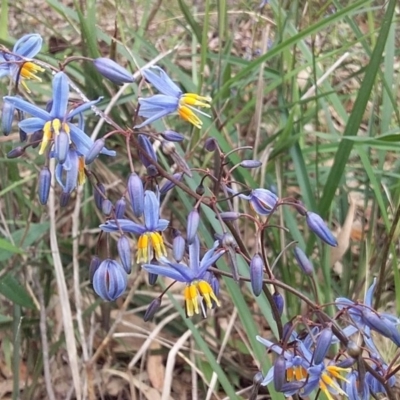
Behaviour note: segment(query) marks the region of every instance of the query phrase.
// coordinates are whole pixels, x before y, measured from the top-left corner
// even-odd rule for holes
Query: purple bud
[[[228,211],[229,212],[222,212],[219,214],[220,218],[224,221],[234,221],[238,219],[241,215],[241,213]]]
[[[253,293],[255,296],[259,296],[261,294],[263,285],[264,265],[262,258],[259,253],[256,253],[252,258],[250,262],[250,277],[251,285]]]
[[[337,247],[337,241],[321,217],[317,214],[313,212],[307,212],[306,217],[306,221],[311,231],[315,233],[320,239],[329,245],[333,247]]]
[[[132,262],[131,257],[131,250],[129,240],[126,236],[121,236],[118,241],[117,244],[118,253],[121,261],[121,263],[126,273],[129,274],[131,273],[131,266]]]
[[[187,242],[188,244],[192,244],[195,238],[199,224],[200,220],[200,216],[198,211],[196,207],[189,213],[187,221]]]
[[[123,267],[114,260],[106,259],[100,264],[94,273],[93,278],[93,286],[94,290],[99,296],[105,300],[109,301],[113,301],[122,295],[126,288],[127,284],[127,275]]]
[[[38,147],[43,137],[43,130],[36,130],[31,136],[30,143],[32,143],[32,146],[31,146],[33,149]]]
[[[152,177],[156,177],[158,175],[158,171],[156,167],[153,165],[148,165],[150,166],[146,167],[146,171],[148,176]]]
[[[68,205],[70,198],[70,193],[66,192],[62,192],[60,196],[60,207],[66,207]]]
[[[317,339],[314,352],[314,364],[317,365],[323,362],[324,359],[332,343],[333,334],[331,329],[329,328],[324,328],[320,333]]]
[[[8,159],[12,159],[17,158],[21,156],[25,153],[25,148],[18,146],[7,153],[7,157]]]
[[[181,262],[185,253],[185,241],[183,237],[179,234],[174,237],[173,242],[173,258],[179,263]]]
[[[184,140],[184,136],[179,133],[176,132],[171,130],[168,130],[161,133],[161,135],[165,140],[175,142],[180,142]]]
[[[117,201],[115,205],[115,218],[118,219],[123,219],[124,217],[125,212],[126,208],[126,201],[124,197],[123,197]]]
[[[105,139],[101,138],[95,141],[92,146],[89,150],[88,153],[85,158],[85,164],[87,165],[91,164],[100,153],[103,149],[105,145]]]
[[[205,189],[203,185],[201,184],[196,187],[196,192],[199,196],[203,196],[205,192]]]
[[[47,202],[49,195],[51,183],[51,173],[48,167],[43,167],[40,172],[39,177],[39,189],[38,187],[39,195],[39,200],[42,205],[48,204],[47,203]]]
[[[214,293],[216,296],[218,298],[220,290],[220,286],[219,281],[215,275],[213,274],[211,274],[210,284]]]
[[[312,275],[313,271],[313,265],[309,259],[305,254],[301,248],[296,246],[293,251],[294,251],[294,255],[297,262],[303,272],[307,275]]]
[[[5,101],[3,105],[2,114],[2,130],[4,135],[7,136],[9,135],[12,129],[12,125],[14,117],[15,106],[10,103],[6,101]]]
[[[367,308],[363,307],[362,315],[362,319],[365,324],[366,325],[379,333],[383,336],[392,339],[392,332],[390,328],[388,323],[375,312]]]
[[[248,169],[259,168],[262,164],[263,163],[257,160],[243,160],[240,164],[240,166]]]
[[[282,393],[291,392],[293,393],[297,392],[304,387],[305,383],[304,381],[294,381],[283,384],[281,391]]]
[[[27,139],[27,135],[26,131],[22,130],[24,129],[19,128],[19,134],[20,140],[21,142],[25,142]]]
[[[279,292],[275,291],[272,296],[274,302],[277,308],[280,317],[282,315],[284,307],[284,299],[282,295]]]
[[[137,217],[141,217],[143,213],[144,209],[144,192],[142,180],[140,178],[136,173],[131,173],[131,174],[128,180],[128,185],[127,185],[129,197],[134,214]]]
[[[102,207],[101,209],[102,213],[106,216],[109,216],[111,214],[113,207],[113,205],[111,201],[107,199],[103,199],[102,203]]]
[[[160,194],[163,195],[173,188],[175,187],[175,183],[169,180],[167,180],[162,186],[160,189]],[[179,172],[181,173],[175,173],[173,176],[176,180],[181,181],[182,177],[183,177],[183,173]]]
[[[342,368],[349,368],[353,366],[355,363],[356,361],[357,360],[351,357],[349,357],[336,363],[336,366]]]
[[[69,149],[70,143],[70,139],[67,133],[63,130],[56,136],[55,141],[55,155],[60,164],[64,164],[65,160],[66,160]]]
[[[143,165],[147,168],[152,164],[150,160],[157,162],[157,157],[152,144],[148,137],[145,135],[139,134],[138,136],[138,140],[140,147],[141,145],[142,150],[139,150],[138,153],[140,159]]]
[[[206,139],[204,147],[208,152],[212,152],[215,151],[218,146],[218,145],[215,139],[211,137],[210,137]]]
[[[250,203],[253,208],[255,212],[261,215],[269,215],[276,205],[279,199],[274,193],[266,189],[259,188],[253,190],[250,195]]]
[[[150,286],[154,286],[156,283],[158,278],[158,274],[150,273],[148,273],[148,283]]]
[[[97,183],[95,188],[94,189],[94,199],[96,207],[101,211],[102,211],[102,205],[106,191],[104,185],[101,183]]]
[[[100,265],[102,261],[98,256],[93,256],[92,255],[91,260],[89,267],[89,278],[91,283],[93,283],[93,278],[94,274]]]
[[[112,82],[118,85],[125,83],[130,83],[134,82],[133,75],[124,68],[111,59],[102,57],[93,60],[93,64],[99,73]]]
[[[274,368],[273,380],[274,386],[274,387],[277,392],[280,392],[283,386],[286,381],[286,362],[285,357],[281,355],[276,358],[273,368]]]
[[[288,321],[287,323],[283,325],[282,339],[281,337],[281,339],[283,343],[287,343],[290,339],[290,337],[293,331],[293,325],[292,321]]]
[[[143,318],[144,321],[146,322],[151,321],[154,317],[156,313],[157,313],[161,306],[161,299],[162,298],[158,297],[151,302],[147,309]]]

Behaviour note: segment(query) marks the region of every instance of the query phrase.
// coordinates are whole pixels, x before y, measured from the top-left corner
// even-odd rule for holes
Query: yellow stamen
[[[296,375],[296,380],[300,380],[307,377],[307,373],[306,369],[301,366],[296,366],[298,367],[294,367],[295,377]]]
[[[286,372],[287,378],[288,381],[290,382],[294,380],[294,369],[295,368],[291,367],[289,368],[288,368]]]
[[[199,292],[204,299],[207,306],[210,310],[212,307],[212,299],[219,306],[221,305],[220,304],[211,286],[208,282],[202,280],[197,283],[197,287]]]
[[[345,394],[345,393],[340,387],[336,381],[331,378],[328,374],[324,373],[322,373],[320,383],[320,388],[322,383],[323,384],[334,389],[335,390],[339,393],[341,394]]]
[[[161,234],[157,232],[150,232],[149,235],[151,240],[151,244],[154,250],[155,256],[158,259],[162,257],[163,256],[167,256],[167,252],[164,244],[163,239]]]
[[[340,376],[340,372],[343,372],[348,373],[352,370],[349,368],[343,368],[332,365],[331,366],[327,366],[326,369],[329,373],[338,379],[348,382],[348,380],[341,375]]]
[[[150,259],[149,250],[149,238],[147,233],[144,233],[139,237],[138,242],[137,258],[136,262],[139,263],[146,263]]]
[[[41,156],[44,152],[47,146],[47,145],[52,138],[52,131],[51,122],[53,121],[49,121],[47,122],[46,122],[43,128],[43,136],[41,144],[39,151],[39,153]]]
[[[54,119],[52,122],[52,128],[55,134],[56,133],[58,136],[60,133],[60,129],[62,125],[60,120],[58,119]]]
[[[85,176],[85,160],[83,156],[82,156],[80,157],[79,158],[78,177],[78,183],[79,185],[83,185],[85,182],[86,177]]]
[[[184,120],[189,122],[195,126],[200,130],[202,126],[202,122],[196,114],[188,107],[183,105],[179,105],[178,109],[178,113],[180,117]]]
[[[137,263],[145,263],[153,258],[153,252],[157,260],[163,256],[167,256],[167,251],[163,239],[162,235],[158,232],[146,232],[140,236],[138,242],[138,246]]]
[[[25,79],[31,79],[39,82],[43,81],[39,77],[35,75],[38,72],[43,72],[46,70],[45,69],[32,62],[25,62],[22,67],[20,71],[20,76]]]
[[[186,93],[181,96],[180,101],[179,100],[180,105],[188,105],[201,107],[210,108],[210,104],[207,104],[212,101],[211,97],[207,97],[196,95],[198,94],[190,93]]]
[[[188,317],[190,317],[194,315],[194,313],[199,314],[198,299],[198,292],[195,284],[191,284],[187,286],[186,286],[184,291],[185,305],[186,313]]]
[[[334,399],[331,394],[328,390],[328,389],[324,382],[320,381],[320,385],[319,386],[321,390],[322,391],[323,391],[328,399],[329,400],[334,400]]]

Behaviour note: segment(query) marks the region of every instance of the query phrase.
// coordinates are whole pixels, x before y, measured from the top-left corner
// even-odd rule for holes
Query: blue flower
[[[55,172],[55,176],[57,181],[62,188],[64,193],[69,194],[75,189],[77,185],[83,185],[85,181],[85,164],[84,157],[79,155],[75,149],[69,149],[67,153],[66,159],[63,164],[59,163],[57,164]]]
[[[28,34],[19,39],[15,44],[12,52],[0,51],[0,78],[6,76],[10,76],[16,81],[21,78],[21,83],[28,92],[29,91],[23,79],[32,79],[38,81],[42,80],[34,74],[44,71],[44,69],[33,62],[26,60],[34,57],[41,49],[42,45],[42,37],[38,34]]]
[[[202,127],[202,122],[194,112],[195,111],[206,116],[209,116],[193,107],[204,107],[209,108],[210,97],[205,97],[192,93],[183,93],[179,88],[160,67],[156,66],[141,71],[145,79],[155,86],[157,90],[161,93],[147,98],[139,98],[139,115],[148,119],[134,128],[140,128],[153,122],[171,113],[177,112],[182,119],[191,123],[199,129]],[[153,70],[158,72],[153,72]]]
[[[153,257],[153,252],[157,259],[159,259],[167,254],[162,235],[160,232],[164,231],[169,226],[169,221],[159,217],[160,207],[159,199],[153,191],[146,190],[144,194],[144,222],[142,225],[127,219],[108,220],[105,224],[100,225],[100,229],[106,232],[116,232],[120,230],[126,233],[131,233],[139,235],[138,244],[137,263],[144,263],[150,261]]]
[[[178,263],[174,263],[164,258],[160,260],[164,265],[146,264],[142,267],[149,273],[165,276],[180,282],[186,283],[184,294],[186,315],[189,317],[199,313],[199,307],[198,300],[199,294],[204,300],[206,305],[210,310],[213,306],[212,300],[219,306],[219,302],[210,283],[207,280],[207,270],[224,254],[225,250],[218,250],[219,242],[215,242],[213,247],[206,252],[200,261],[200,243],[197,234],[189,246],[189,261],[188,265]],[[203,315],[206,315],[205,311],[202,307]],[[203,308],[203,303],[200,304]]]
[[[19,123],[19,127],[29,134],[43,129],[43,137],[40,149],[39,154],[43,154],[48,144],[52,141],[56,144],[54,157],[59,161],[63,162],[69,147],[68,141],[62,140],[64,144],[61,148],[57,148],[57,141],[60,140],[60,136],[68,135],[70,141],[74,144],[75,148],[79,155],[86,156],[93,145],[93,141],[78,127],[71,122],[72,118],[82,113],[100,100],[100,99],[83,104],[68,112],[67,109],[68,105],[69,89],[68,77],[62,72],[58,72],[53,79],[53,99],[50,112],[42,109],[18,97],[7,96],[3,99],[22,111],[32,115],[34,117],[23,120]],[[105,148],[100,153],[114,156],[116,153]]]

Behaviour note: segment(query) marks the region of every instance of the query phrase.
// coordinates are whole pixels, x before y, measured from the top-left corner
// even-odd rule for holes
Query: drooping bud
[[[349,341],[346,347],[347,353],[353,358],[357,358],[361,355],[362,351],[362,348],[356,343],[352,340],[349,340]]]
[[[277,392],[281,391],[283,386],[286,381],[286,361],[283,355],[279,355],[276,360],[273,367],[274,369],[273,379],[274,387]]]
[[[158,297],[151,302],[147,309],[143,318],[144,321],[146,322],[151,321],[154,317],[156,313],[157,313],[161,306],[161,299],[162,298]]]
[[[241,217],[241,213],[229,211],[225,212],[222,212],[219,214],[220,218],[224,221],[234,221]]]
[[[123,219],[124,217],[125,212],[126,208],[126,201],[124,197],[123,197],[117,201],[115,205],[115,218],[118,219]]]
[[[357,360],[351,357],[349,357],[336,363],[336,366],[342,368],[349,368],[353,366],[355,363],[356,361]]]
[[[17,147],[13,149],[7,153],[7,157],[8,159],[12,159],[17,158],[21,156],[25,153],[25,148],[21,147],[22,146],[17,146]]]
[[[200,215],[196,207],[189,213],[187,221],[187,242],[188,244],[192,244],[195,238],[199,224],[200,220]]]
[[[161,148],[164,153],[165,154],[171,157],[172,159],[180,168],[182,170],[190,177],[192,177],[192,173],[189,166],[188,165],[183,157],[176,151],[176,147],[174,143],[164,140],[161,143]]]
[[[9,135],[12,129],[12,125],[14,117],[15,106],[10,103],[6,101],[3,103],[2,114],[2,131],[5,136]]]
[[[203,184],[199,184],[196,188],[196,194],[200,195],[198,196],[203,196],[205,192],[205,188]]]
[[[160,195],[164,195],[165,194],[170,190],[175,187],[175,183],[169,180],[167,180],[161,187],[159,193],[160,191]],[[177,173],[173,174],[173,176],[176,180],[181,181],[182,177],[183,177],[183,173],[179,172],[181,173]]]
[[[64,164],[65,160],[66,160],[70,144],[70,140],[68,134],[63,130],[56,136],[55,141],[55,156],[58,161],[60,164]]]
[[[106,194],[105,188],[103,184],[99,182],[96,185],[95,189],[94,187],[94,199],[96,207],[101,211],[102,211],[102,206],[105,194]]]
[[[143,213],[144,209],[144,193],[143,184],[141,178],[135,173],[131,173],[129,178],[127,187],[130,200],[133,212],[136,217],[141,217]]]
[[[280,317],[282,315],[284,307],[284,299],[282,295],[279,292],[275,291],[272,296],[274,302],[277,308]]]
[[[156,283],[158,278],[158,274],[150,273],[148,273],[148,283],[150,286],[154,286]]]
[[[20,142],[25,142],[27,139],[27,132],[20,128],[19,127],[19,132]]]
[[[117,243],[117,247],[122,266],[127,274],[131,273],[132,266],[131,251],[129,240],[125,235],[124,235],[119,238],[119,239]]]
[[[157,162],[157,157],[152,144],[148,137],[146,135],[140,134],[138,136],[138,140],[140,147],[141,145],[142,150],[139,150],[138,154],[141,161],[143,165],[147,168],[152,164],[150,160]]]
[[[299,200],[294,200],[294,204],[292,205],[301,216],[305,216],[307,212],[307,211],[303,203]]]
[[[109,301],[113,301],[122,295],[126,288],[127,284],[127,275],[125,271],[121,265],[114,260],[108,259],[103,260],[94,273],[93,278],[93,287],[95,291],[99,296],[105,300]]]
[[[31,136],[30,143],[32,143],[32,146],[31,146],[33,149],[38,147],[43,137],[43,130],[36,130]]]
[[[317,365],[323,362],[324,359],[332,343],[333,334],[331,329],[328,327],[329,328],[324,328],[320,333],[317,339],[314,352],[314,364]]]
[[[262,164],[262,162],[258,160],[243,160],[240,164],[241,167],[248,169],[259,168]]]
[[[46,205],[48,200],[50,190],[51,182],[51,173],[48,167],[46,166],[41,169],[39,176],[39,200],[42,205]]]
[[[85,158],[85,162],[87,166],[88,165],[92,163],[98,156],[103,149],[105,145],[105,139],[101,138],[95,141],[89,151]]]
[[[70,198],[70,194],[69,192],[65,192],[63,191],[60,196],[60,207],[66,207],[68,205]]]
[[[93,278],[94,274],[99,266],[100,266],[102,260],[97,256],[96,255],[91,257],[91,261],[89,267],[89,279],[92,284],[93,282]]]
[[[216,142],[215,138],[210,137],[206,139],[204,147],[209,152],[213,152],[218,146],[217,142]]]
[[[185,241],[183,237],[181,235],[179,231],[177,231],[177,233],[173,239],[173,258],[179,263],[181,262],[185,253]]]
[[[98,72],[106,78],[117,85],[121,85],[125,83],[131,83],[135,81],[132,74],[114,61],[108,58],[100,57],[101,58],[94,59],[93,63]]]
[[[262,291],[263,284],[264,264],[264,263],[260,254],[256,253],[252,258],[250,262],[250,280],[253,293],[255,296],[259,296]]]
[[[296,246],[293,251],[294,251],[294,255],[297,262],[302,271],[307,275],[312,275],[313,271],[313,266],[310,260],[309,259],[300,247]]]
[[[306,212],[306,221],[308,225],[310,230],[316,234],[320,239],[329,245],[333,247],[337,247],[337,241],[321,217],[317,214],[313,212]]]
[[[106,216],[109,216],[111,214],[113,207],[113,206],[112,202],[108,199],[103,199],[102,203],[102,207],[101,209],[102,213]]]
[[[161,135],[165,140],[175,142],[180,142],[184,140],[184,136],[181,134],[171,130],[167,130],[163,132],[162,131]]]
[[[283,343],[285,343],[289,342],[291,336],[293,331],[293,325],[292,321],[289,321],[283,325],[283,330],[282,337],[281,339]]]
[[[274,193],[266,189],[259,188],[251,191],[250,197],[250,204],[253,208],[255,212],[261,215],[269,215],[276,205],[279,199]]]

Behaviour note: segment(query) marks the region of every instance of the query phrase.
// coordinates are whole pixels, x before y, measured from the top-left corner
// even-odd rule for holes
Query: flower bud
[[[24,129],[19,128],[19,134],[20,142],[25,142],[27,139],[27,135],[26,131],[22,130]]]
[[[21,147],[22,146],[17,146],[17,147],[13,149],[7,153],[7,157],[8,159],[12,159],[17,158],[21,156],[25,153],[25,148]]]
[[[131,274],[131,266],[132,262],[131,255],[131,250],[129,240],[125,235],[124,235],[119,238],[119,239],[117,243],[117,247],[122,266],[127,274]]]
[[[167,192],[175,187],[175,183],[169,180],[168,180],[161,186],[160,191],[160,195],[163,195],[167,193]],[[181,181],[182,177],[183,177],[183,173],[179,172],[181,173],[177,173],[173,174],[173,176],[176,180]]]
[[[280,317],[282,315],[284,307],[284,299],[282,295],[279,292],[275,291],[272,296],[274,302],[277,308]]]
[[[183,237],[179,234],[178,234],[174,237],[172,247],[173,245],[173,258],[179,263],[181,262],[185,253],[185,241]]]
[[[241,215],[240,213],[236,212],[226,211],[228,212],[222,212],[219,214],[220,218],[224,221],[234,221],[238,219]]]
[[[118,85],[121,85],[125,83],[130,83],[134,82],[133,75],[124,68],[111,59],[102,57],[93,60],[93,64],[99,73],[112,82]]]
[[[66,207],[68,205],[70,198],[70,193],[66,192],[62,192],[60,196],[60,207]]]
[[[294,255],[297,262],[302,271],[307,275],[312,275],[313,271],[313,266],[311,262],[300,247],[296,246],[293,251],[294,251]]]
[[[113,205],[111,201],[107,199],[103,199],[102,203],[102,207],[101,209],[102,213],[106,216],[109,216],[111,214],[113,207]]]
[[[323,220],[318,214],[311,212],[307,212],[306,217],[306,221],[308,225],[310,230],[316,234],[320,239],[329,245],[333,247],[337,247],[337,241]]]
[[[48,167],[43,167],[40,172],[39,177],[39,186],[38,190],[39,194],[39,200],[42,205],[46,205],[48,200],[50,190],[51,180],[51,173]]]
[[[94,290],[99,296],[105,300],[109,301],[113,301],[122,295],[126,288],[127,284],[127,275],[123,267],[114,260],[108,259],[103,260],[94,273],[93,278],[93,286]]]
[[[353,358],[357,358],[361,355],[362,351],[361,347],[351,340],[349,340],[349,341],[346,348],[348,354]]]
[[[258,168],[262,165],[262,164],[263,163],[258,160],[243,160],[240,164],[241,167],[249,169]]]
[[[217,142],[214,137],[210,137],[206,139],[204,147],[208,152],[212,152],[215,151],[218,146]]]
[[[33,133],[31,136],[30,143],[32,143],[31,147],[33,148],[33,149],[38,147],[43,137],[43,130],[38,130],[34,132]]]
[[[171,130],[167,130],[163,132],[162,131],[161,135],[165,140],[175,142],[180,142],[184,140],[184,136],[181,134]]]
[[[161,299],[162,298],[158,297],[151,302],[147,309],[143,318],[144,321],[146,322],[151,321],[154,317],[156,313],[157,313],[161,306]]]
[[[196,235],[200,220],[200,216],[198,211],[196,207],[189,213],[187,221],[187,242],[188,244],[192,244]]]
[[[198,196],[203,196],[205,192],[205,188],[204,185],[201,184],[197,186],[196,189],[196,194],[200,195]]]
[[[55,156],[58,161],[60,164],[64,164],[65,160],[66,160],[70,144],[70,139],[67,133],[63,130],[56,136],[55,141]]]
[[[158,278],[158,274],[150,273],[148,273],[148,283],[150,286],[154,286],[156,283]]]
[[[106,194],[104,185],[103,184],[98,182],[96,185],[96,187],[94,189],[94,199],[96,207],[101,211],[102,211],[102,205],[104,198],[105,194]]]
[[[293,331],[293,325],[292,321],[288,321],[287,323],[283,325],[282,339],[281,337],[281,339],[283,343],[285,343],[289,342],[291,336]]]
[[[126,208],[126,201],[124,197],[123,197],[117,201],[115,205],[115,218],[118,219],[123,219],[124,217],[125,212]]]
[[[285,357],[281,355],[276,358],[273,368],[275,368],[274,369],[273,379],[274,387],[277,392],[280,392],[283,386],[286,381],[286,362]]]
[[[6,101],[5,101],[3,105],[2,114],[2,131],[5,136],[9,135],[12,129],[12,125],[14,117],[15,106],[10,103]]]
[[[357,360],[351,357],[349,357],[336,363],[336,366],[342,368],[349,368],[353,366],[355,363],[356,361]]]
[[[86,154],[85,161],[86,165],[87,165],[91,164],[100,153],[103,149],[105,145],[105,139],[101,138],[95,141],[92,146],[89,150],[87,156]]]
[[[144,192],[142,180],[140,178],[136,173],[131,173],[129,178],[127,187],[130,200],[133,212],[136,217],[141,217],[143,213],[144,209]]]
[[[320,333],[317,339],[317,340],[314,351],[314,364],[317,365],[323,362],[324,359],[332,343],[333,334],[331,329],[329,328],[324,328]]]
[[[89,278],[91,283],[93,283],[93,276],[97,269],[100,265],[102,261],[97,255],[91,257],[91,261],[89,267]]]
[[[150,160],[157,162],[157,157],[152,144],[148,137],[146,135],[140,134],[138,136],[138,142],[142,149],[138,151],[138,154],[141,161],[143,165],[147,168],[152,165],[151,161]]]
[[[253,190],[250,195],[250,204],[256,213],[263,215],[269,215],[276,205],[279,199],[274,193],[266,189],[259,188]]]
[[[255,296],[259,296],[262,291],[263,283],[264,267],[264,263],[259,253],[256,253],[252,258],[250,262],[250,277],[251,285],[253,293]]]

